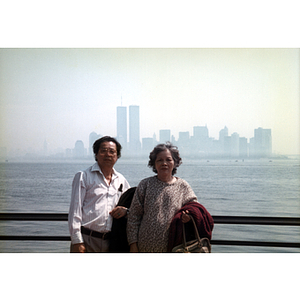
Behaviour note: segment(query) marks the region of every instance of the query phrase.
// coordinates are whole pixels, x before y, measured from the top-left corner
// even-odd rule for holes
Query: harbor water
[[[240,216],[291,217],[300,217],[300,167],[299,160],[290,159],[278,160],[197,160],[191,160],[183,159],[183,164],[179,167],[176,175],[184,179],[190,184],[198,198],[199,202],[205,206],[211,215]],[[72,180],[76,172],[85,169],[95,162],[91,160],[66,162],[8,162],[0,164],[0,211],[14,213],[68,213],[71,191]],[[229,225],[216,224],[213,233],[213,239],[218,240],[222,239],[279,242],[300,242],[300,227],[287,226]],[[0,221],[0,235],[58,235],[65,236],[69,235],[67,222],[30,221]],[[0,244],[0,253],[64,253],[69,252],[69,242],[50,241],[8,241],[2,240]],[[132,186],[136,186],[142,178],[155,175],[147,166],[147,159],[131,160],[121,158],[114,167],[124,175]],[[214,245],[211,251],[215,253],[258,253],[300,252],[297,248],[286,248],[227,246]]]

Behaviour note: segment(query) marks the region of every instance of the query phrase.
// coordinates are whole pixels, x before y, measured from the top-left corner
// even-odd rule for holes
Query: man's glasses
[[[101,153],[99,154],[104,154],[108,153],[112,155],[116,154],[118,152],[116,150],[108,148],[100,148],[99,152]]]

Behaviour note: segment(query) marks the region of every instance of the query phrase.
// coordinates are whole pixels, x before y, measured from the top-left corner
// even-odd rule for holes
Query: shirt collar
[[[97,162],[92,166],[92,167],[91,171],[94,172],[99,172],[104,176],[102,172],[100,167],[99,166]],[[118,175],[115,169],[113,167],[112,172],[112,177],[118,177]]]

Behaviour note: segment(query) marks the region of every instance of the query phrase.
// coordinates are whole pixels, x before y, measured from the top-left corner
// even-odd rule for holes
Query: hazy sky
[[[219,131],[227,125],[230,135],[235,131],[242,137],[250,138],[254,136],[254,129],[260,127],[272,129],[273,145],[273,152],[284,154],[299,154],[299,49],[75,49],[2,49],[0,56],[1,147],[25,149],[29,148],[42,149],[45,139],[49,144],[49,148],[73,148],[77,140],[82,140],[87,148],[89,135],[93,130],[99,134],[116,136],[116,107],[121,104],[121,98],[123,106],[140,105],[140,129],[141,137],[152,137],[154,133],[159,137],[159,129],[170,129],[177,140],[179,131],[188,131],[193,135],[193,126],[208,126],[210,136],[218,140]]]

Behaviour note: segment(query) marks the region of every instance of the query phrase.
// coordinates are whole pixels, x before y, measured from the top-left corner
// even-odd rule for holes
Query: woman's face
[[[172,172],[174,168],[174,161],[172,157],[171,152],[167,149],[158,154],[155,161],[155,168],[157,171],[158,177],[163,176],[172,176]]]

